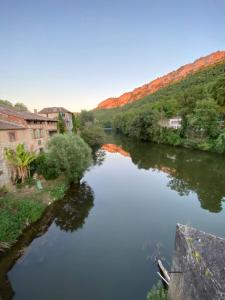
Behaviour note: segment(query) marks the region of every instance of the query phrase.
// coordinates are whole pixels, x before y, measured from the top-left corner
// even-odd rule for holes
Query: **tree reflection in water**
[[[82,228],[88,215],[90,210],[93,206],[94,196],[92,189],[84,182],[78,187],[76,186],[72,187],[66,198],[60,206],[55,212],[55,224],[65,231],[69,231],[71,232],[78,229],[78,228]]]
[[[225,195],[225,186],[224,182],[225,174],[225,160],[223,155],[220,155],[206,152],[186,149],[177,147],[173,147],[164,145],[160,145],[131,140],[118,135],[111,136],[111,138],[117,146],[119,145],[123,151],[118,151],[121,155],[124,151],[130,154],[132,161],[139,169],[156,170],[166,173],[169,179],[168,187],[183,196],[187,195],[191,192],[195,192],[202,208],[212,212],[217,213],[222,210],[222,205]]]
[[[84,182],[79,185],[71,187],[71,188],[64,199],[56,202],[47,208],[42,218],[33,225],[28,228],[27,229],[15,245],[7,252],[0,257],[0,299],[5,300],[10,300],[14,297],[15,293],[8,278],[7,274],[17,261],[24,253],[27,247],[35,238],[39,237],[45,233],[53,222],[63,230],[66,231],[73,231],[82,228],[89,213],[94,204],[94,194],[92,189]]]

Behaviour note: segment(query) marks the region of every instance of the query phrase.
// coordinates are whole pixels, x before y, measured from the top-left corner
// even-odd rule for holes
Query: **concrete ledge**
[[[175,246],[175,250],[174,252],[171,271],[176,273],[171,273],[171,277],[169,289],[169,300],[209,300],[225,299],[225,240],[216,236],[203,232],[187,226],[178,224],[176,229]]]

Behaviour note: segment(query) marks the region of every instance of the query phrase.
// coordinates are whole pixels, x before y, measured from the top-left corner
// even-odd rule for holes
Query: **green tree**
[[[48,146],[48,150],[49,160],[62,172],[64,172],[69,182],[73,183],[78,182],[82,177],[87,168],[89,167],[92,161],[91,151],[90,147],[86,144],[84,140],[77,135],[71,134],[55,134],[50,140]]]
[[[219,106],[225,106],[225,76],[224,76],[220,78],[219,78],[214,85],[212,89],[212,95],[215,100]]]
[[[97,125],[93,125],[91,126],[85,126],[81,131],[81,136],[89,146],[93,147],[97,147],[102,145],[103,143],[104,145],[105,135],[103,128]]]
[[[22,111],[28,111],[28,110],[27,106],[22,103],[19,102],[17,103],[13,106],[17,109],[15,110]]]
[[[225,151],[225,128],[219,135],[215,142],[215,150],[220,153],[224,153]]]
[[[66,132],[66,129],[64,120],[60,112],[58,115],[58,121],[57,126],[59,133],[60,133],[62,134]]]
[[[4,154],[9,163],[13,166],[16,172],[16,175],[22,182],[23,183],[25,179],[29,176],[29,170],[30,164],[34,161],[36,157],[35,153],[27,151],[25,148],[24,144],[18,144],[15,150],[10,148],[5,148]]]
[[[210,99],[206,100],[198,101],[195,108],[193,112],[189,117],[189,126],[190,126],[198,133],[200,137],[215,137],[218,135],[219,129],[219,117],[218,108],[214,100]]]
[[[52,160],[48,152],[43,152],[39,153],[36,159],[32,164],[32,169],[34,169],[38,174],[43,176],[46,180],[52,179],[56,179],[60,174],[61,172],[59,166],[60,165],[55,164]]]
[[[13,107],[13,105],[10,101],[6,100],[0,99],[0,106],[4,106]]]
[[[80,122],[81,127],[84,127],[85,125],[94,123],[94,115],[92,111],[82,110],[79,116]]]
[[[77,134],[80,124],[79,123],[79,118],[73,114],[72,117],[73,130],[72,128],[73,133]]]

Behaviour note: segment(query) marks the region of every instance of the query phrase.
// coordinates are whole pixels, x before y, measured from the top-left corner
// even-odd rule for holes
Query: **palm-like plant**
[[[9,162],[15,169],[17,175],[20,180],[21,178],[22,183],[24,183],[24,181],[29,175],[29,169],[31,162],[35,160],[36,158],[36,154],[32,152],[27,151],[25,148],[24,144],[18,144],[15,150],[10,148],[5,148],[5,149],[4,153],[6,158]]]

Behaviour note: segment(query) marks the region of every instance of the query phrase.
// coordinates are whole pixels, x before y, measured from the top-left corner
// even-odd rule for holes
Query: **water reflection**
[[[130,154],[123,149],[119,146],[114,144],[104,144],[102,147],[102,149],[107,151],[111,153],[118,153],[125,157],[130,157]]]
[[[105,154],[106,154],[104,150],[101,147],[100,149],[96,149],[96,151],[94,151],[92,155],[93,157],[93,163],[95,166],[99,166],[102,165],[105,159]]]
[[[54,203],[50,206],[48,208],[41,219],[35,224],[26,230],[18,242],[6,253],[0,257],[0,300],[8,300],[13,299],[15,293],[8,278],[7,274],[14,265],[17,259],[23,255],[28,245],[36,238],[44,234],[53,222],[62,230],[67,232],[71,232],[83,227],[90,211],[94,204],[94,194],[92,189],[84,182],[78,186],[73,186],[63,200]]]
[[[124,156],[130,156],[134,164],[140,169],[152,170],[161,171],[167,174],[169,178],[168,187],[182,196],[187,195],[191,192],[195,192],[197,194],[201,207],[211,212],[217,213],[222,210],[222,204],[225,193],[225,186],[224,182],[225,174],[225,161],[224,156],[200,151],[194,151],[181,148],[146,143],[130,140],[120,136],[116,135],[109,138],[114,140],[115,145],[109,144],[104,145],[102,148],[109,152],[117,152]]]
[[[55,224],[60,227],[61,230],[68,231],[72,232],[73,231],[83,227],[85,220],[88,216],[90,210],[93,206],[94,195],[92,190],[86,183],[82,183],[79,188],[75,187],[71,189],[62,205],[55,211]]]

